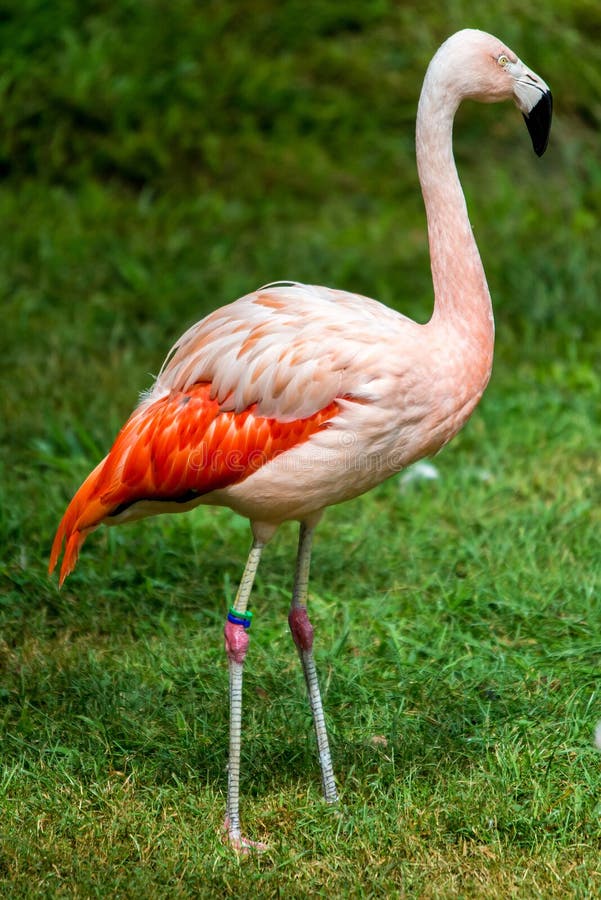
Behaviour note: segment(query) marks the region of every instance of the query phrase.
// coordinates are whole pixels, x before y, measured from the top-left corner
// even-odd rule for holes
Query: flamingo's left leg
[[[262,850],[267,848],[264,844],[252,841],[242,836],[240,826],[239,801],[243,668],[249,641],[247,632],[250,622],[250,616],[247,612],[248,603],[264,544],[256,539],[251,549],[235,600],[225,625],[225,645],[229,666],[230,729],[227,804],[224,830],[227,840],[236,850],[247,852],[252,849]]]
[[[300,529],[295,581],[292,602],[289,614],[289,624],[302,664],[312,712],[318,747],[321,770],[323,791],[326,802],[335,803],[338,799],[321,696],[313,652],[313,628],[309,620],[306,607],[313,529],[302,523]]]

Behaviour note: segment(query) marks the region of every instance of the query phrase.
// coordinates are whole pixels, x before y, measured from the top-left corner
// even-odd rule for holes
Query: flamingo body
[[[97,466],[73,498],[57,531],[51,555],[51,570],[67,541],[59,582],[71,572],[84,537],[101,523],[113,525],[159,513],[185,511],[201,503],[226,505],[255,522],[276,526],[285,520],[311,518],[327,506],[355,497],[422,456],[435,452],[458,431],[478,401],[489,378],[492,359],[492,335],[486,348],[471,347],[469,342],[450,341],[437,323],[421,325],[366,297],[320,287],[288,284],[268,286],[219,310],[192,327],[177,343],[154,385],[125,424],[107,457]],[[422,389],[425,382],[431,386],[427,396]]]

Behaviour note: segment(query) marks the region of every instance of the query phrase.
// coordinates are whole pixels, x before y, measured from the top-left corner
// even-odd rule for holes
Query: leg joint
[[[313,627],[308,617],[307,611],[304,606],[295,606],[291,608],[288,619],[291,632],[295,643],[299,650],[307,651],[312,649],[314,637],[314,632]]]
[[[249,645],[249,637],[244,626],[240,624],[234,624],[228,619],[225,625],[224,632],[226,653],[230,661],[243,664]]]

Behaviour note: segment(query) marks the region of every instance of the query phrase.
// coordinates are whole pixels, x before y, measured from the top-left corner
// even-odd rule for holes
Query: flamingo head
[[[448,86],[455,92],[458,101],[467,97],[483,102],[493,102],[512,99],[524,116],[536,154],[542,156],[548,144],[552,115],[552,94],[547,84],[521,61],[514,52],[493,35],[474,29],[464,29],[451,36],[441,47],[436,55],[440,57],[446,72]]]

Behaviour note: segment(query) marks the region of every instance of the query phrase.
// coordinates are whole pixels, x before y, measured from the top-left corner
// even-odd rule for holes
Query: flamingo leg
[[[335,803],[338,799],[318,678],[313,653],[313,629],[307,613],[307,597],[313,529],[301,523],[294,589],[289,615],[289,623],[293,638],[297,648],[304,672],[317,740],[321,770],[323,792],[326,802]]]
[[[239,802],[241,735],[243,666],[249,642],[246,626],[242,624],[234,622],[229,615],[224,628],[226,654],[228,658],[229,668],[230,727],[227,802],[224,830],[227,840],[237,850],[247,852],[251,849],[266,849],[266,845],[243,838],[240,828]],[[237,613],[243,616],[247,611],[248,603],[264,544],[255,540],[250,551],[232,610],[233,616]]]

